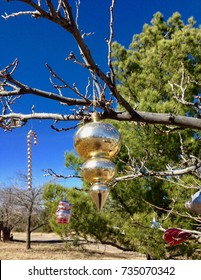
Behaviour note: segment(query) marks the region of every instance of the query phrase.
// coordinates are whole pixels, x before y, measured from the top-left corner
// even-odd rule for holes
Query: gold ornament
[[[104,205],[109,194],[109,189],[107,185],[114,177],[116,173],[116,166],[111,160],[119,151],[121,147],[121,138],[119,133],[117,129],[113,126],[107,123],[100,122],[98,119],[98,115],[95,111],[92,115],[93,122],[86,124],[79,129],[75,135],[74,140],[74,146],[77,153],[80,157],[86,160],[82,167],[82,175],[84,179],[92,184],[90,190],[90,194],[98,209],[102,209]]]

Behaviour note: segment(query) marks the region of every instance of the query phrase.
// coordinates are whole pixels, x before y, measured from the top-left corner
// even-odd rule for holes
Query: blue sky
[[[30,18],[29,16],[22,16],[6,20],[0,17],[0,69],[12,62],[15,58],[19,58],[19,65],[15,75],[17,79],[28,85],[46,90],[53,91],[49,81],[49,73],[44,63],[48,63],[63,78],[71,85],[75,82],[82,92],[84,91],[87,83],[88,73],[77,65],[70,62],[66,62],[65,59],[72,50],[76,53],[77,49],[76,45],[70,35],[54,24],[44,20]],[[12,183],[14,178],[20,173],[27,174],[27,134],[31,128],[37,133],[38,139],[38,145],[33,146],[33,185],[38,186],[50,180],[50,177],[43,177],[44,173],[42,169],[52,168],[55,172],[67,175],[69,174],[64,165],[64,152],[73,150],[73,140],[74,130],[59,133],[50,129],[51,121],[31,121],[24,127],[10,132],[0,131],[0,186],[4,184],[8,185]],[[191,1],[187,0],[134,0],[116,0],[114,30],[114,39],[124,46],[128,47],[132,40],[133,35],[141,32],[144,24],[150,22],[154,14],[159,11],[168,19],[174,12],[178,11],[182,16],[183,21],[186,22],[189,17],[193,16],[199,25],[201,22],[201,0],[195,0]],[[91,50],[92,54],[96,61],[103,70],[107,72],[107,46],[104,39],[109,37],[109,8],[111,1],[107,0],[81,0],[79,15],[79,27],[86,32],[94,32],[94,35],[87,38],[86,42]],[[58,106],[54,102],[36,98],[30,95],[19,101],[17,108],[17,112],[31,113],[31,106],[35,103],[35,112],[57,112],[68,113],[69,108]],[[16,12],[20,10],[31,10],[23,4],[16,1],[7,3],[6,1],[0,0],[0,15],[7,13]],[[76,180],[59,181],[66,186],[80,186],[80,181]],[[63,125],[66,126],[72,126],[71,122]],[[68,92],[68,96],[72,97],[72,93]],[[69,1],[74,7],[74,1]]]

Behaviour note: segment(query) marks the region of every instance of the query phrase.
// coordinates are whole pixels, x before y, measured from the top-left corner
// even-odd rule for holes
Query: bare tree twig
[[[174,170],[156,171],[150,171],[146,170],[146,174],[143,173],[145,172],[139,171],[135,173],[131,173],[127,175],[115,178],[113,182],[114,183],[127,180],[133,180],[133,179],[142,177],[147,176],[153,177],[164,176],[178,176],[195,172],[197,170],[201,167],[201,163],[199,166],[193,165],[186,168],[183,168]]]
[[[114,16],[113,12],[115,3],[115,0],[112,0],[112,3],[110,7],[110,36],[108,42],[108,65],[111,71],[112,76],[111,77],[113,84],[115,84],[115,74],[114,69],[112,65],[112,44],[114,35],[113,26]]]
[[[44,176],[51,176],[57,178],[64,179],[77,178],[81,179],[82,177],[78,175],[68,175],[66,176],[62,174],[59,174],[55,172],[50,168],[48,169],[42,169],[44,170],[41,170],[45,172]]]

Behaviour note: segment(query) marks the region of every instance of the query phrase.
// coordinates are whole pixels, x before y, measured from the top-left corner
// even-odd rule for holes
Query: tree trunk
[[[11,229],[8,227],[4,227],[2,231],[2,238],[3,242],[5,242],[10,241],[10,237]]]
[[[31,215],[28,215],[27,224],[27,228],[26,237],[27,235],[26,242],[26,249],[31,249]]]

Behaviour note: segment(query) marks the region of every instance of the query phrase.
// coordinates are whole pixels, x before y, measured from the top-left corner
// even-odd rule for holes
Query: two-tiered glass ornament
[[[91,197],[94,202],[99,210],[103,207],[109,194],[109,190],[108,183],[113,179],[116,174],[116,166],[111,160],[116,156],[120,149],[121,145],[121,138],[119,133],[117,129],[113,126],[107,123],[99,121],[98,117],[98,113],[92,113],[92,118],[93,122],[88,123],[82,126],[76,133],[74,139],[74,146],[78,156],[85,160],[81,172],[84,179],[85,180],[91,183],[90,192]]]

